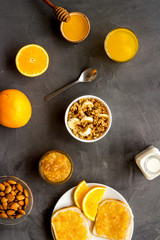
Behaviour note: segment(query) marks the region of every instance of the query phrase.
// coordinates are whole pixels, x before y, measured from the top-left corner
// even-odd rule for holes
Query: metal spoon
[[[64,91],[78,83],[83,82],[89,82],[93,81],[96,77],[98,72],[97,71],[96,69],[89,68],[85,70],[81,73],[81,74],[79,78],[75,81],[69,84],[54,92],[53,92],[45,97],[44,100],[47,101],[58,95]]]

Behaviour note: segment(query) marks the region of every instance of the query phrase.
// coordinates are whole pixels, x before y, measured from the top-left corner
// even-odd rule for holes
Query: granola
[[[92,98],[82,98],[76,102],[70,107],[68,115],[68,125],[74,135],[81,139],[88,140],[92,140],[96,139],[100,137],[107,131],[109,124],[109,112],[106,106],[100,101],[96,99]]]

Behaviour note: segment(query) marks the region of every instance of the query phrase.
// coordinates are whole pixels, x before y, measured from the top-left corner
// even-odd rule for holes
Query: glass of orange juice
[[[131,30],[124,28],[118,28],[113,30],[106,36],[104,46],[106,53],[110,59],[111,59],[118,62],[125,62],[131,60],[136,54],[138,50],[138,40],[136,36]]]

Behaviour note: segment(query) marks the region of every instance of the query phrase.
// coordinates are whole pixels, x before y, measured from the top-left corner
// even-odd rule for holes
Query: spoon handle
[[[58,95],[68,89],[73,86],[79,82],[78,80],[77,80],[73,82],[68,84],[68,85],[65,86],[54,92],[53,92],[45,97],[44,100],[47,101]]]

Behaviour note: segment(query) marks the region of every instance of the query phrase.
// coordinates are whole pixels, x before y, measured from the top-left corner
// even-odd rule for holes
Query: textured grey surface
[[[52,210],[56,202],[63,193],[83,179],[89,182],[97,182],[111,186],[120,192],[129,202],[135,217],[135,228],[133,240],[160,240],[160,178],[150,181],[146,180],[134,162],[135,155],[150,145],[154,145],[160,149],[160,82],[159,78],[160,72],[160,1],[154,0],[103,0],[99,1],[95,0],[61,0],[57,1],[57,5],[61,5],[71,11],[81,11],[89,17],[91,25],[91,31],[87,39],[79,44],[72,44],[65,41],[60,35],[59,26],[51,9],[46,6],[41,0],[11,0],[1,1],[0,18],[0,90],[11,88],[19,89],[29,97],[33,110],[32,118],[25,127],[18,129],[10,129],[0,126],[0,175],[14,175],[26,181],[31,188],[34,196],[34,206],[30,216],[23,222],[13,227],[0,226],[0,240],[33,240],[52,239],[50,228],[50,218]],[[89,144],[80,143],[72,138],[66,130],[63,121],[65,109],[73,99],[84,94],[91,94],[101,97],[110,106],[113,116],[113,121],[111,129],[107,136],[97,143]],[[46,184],[38,175],[38,162],[42,154],[51,149],[60,149],[68,153],[74,161],[74,172],[70,180],[63,185],[54,187]],[[115,63],[108,59],[104,52],[103,45],[106,34],[111,30],[118,27],[126,27],[132,29],[138,37],[140,46],[137,56],[129,62],[121,64]],[[41,76],[36,78],[28,78],[20,75],[16,69],[14,61],[17,51],[23,46],[34,42],[44,47],[49,54],[50,60],[49,70]],[[92,84],[84,85],[80,84],[62,94],[49,102],[43,102],[44,96],[77,78],[82,70],[87,67],[94,67],[98,69],[99,75],[96,81]]]

